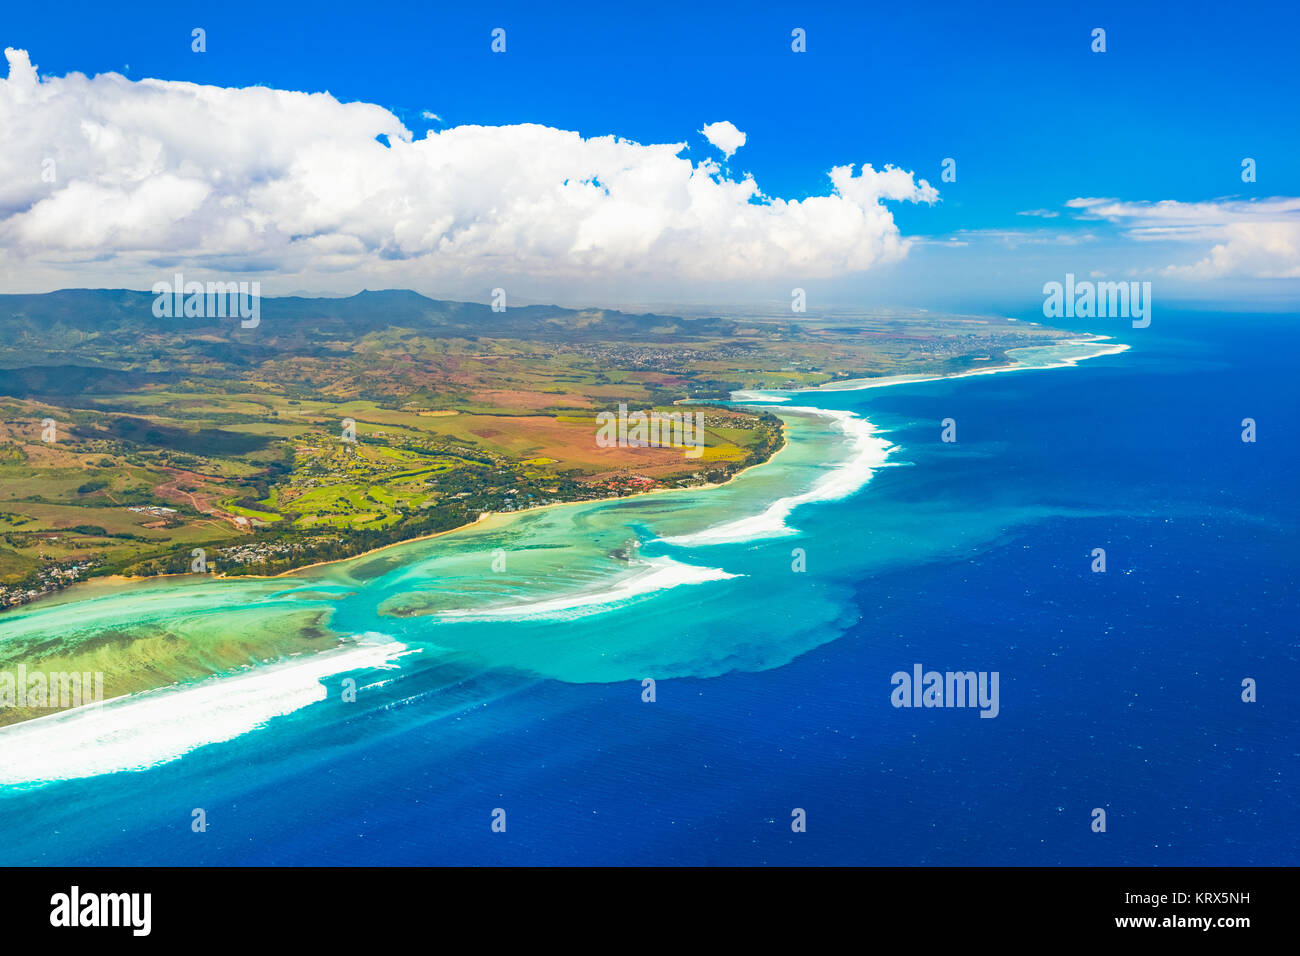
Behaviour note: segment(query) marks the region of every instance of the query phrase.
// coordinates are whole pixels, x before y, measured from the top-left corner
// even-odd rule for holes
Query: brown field
[[[565,392],[555,393],[509,389],[487,389],[475,389],[474,398],[476,403],[507,409],[539,411],[549,408],[565,407],[582,408],[589,406],[589,399],[585,395],[575,392]]]

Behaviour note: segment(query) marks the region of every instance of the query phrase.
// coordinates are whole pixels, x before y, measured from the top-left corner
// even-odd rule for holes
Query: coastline
[[[728,403],[742,405],[748,402],[779,403],[787,400],[773,395],[862,390],[899,385],[921,383],[1019,371],[1073,367],[1087,359],[1123,353],[1132,347],[1126,344],[1110,342],[1111,336],[1083,333],[1074,337],[1057,340],[1047,346],[1026,346],[1031,349],[1071,346],[1097,345],[1097,351],[1049,364],[1035,365],[1019,363],[947,374],[909,373],[879,377],[841,380],[799,389],[743,389],[732,392]],[[389,543],[347,557],[315,562],[271,575],[213,575],[220,580],[269,580],[290,577],[312,569],[334,565],[373,555],[390,549],[433,539],[472,528],[496,516],[504,517],[508,522],[513,516],[538,512],[546,509],[627,499],[662,493],[705,491],[726,486],[750,470],[772,462],[788,445],[788,425],[782,423],[782,446],[767,459],[740,469],[725,481],[687,487],[649,489],[628,495],[551,503],[511,512],[483,512],[473,521],[445,530]],[[190,572],[141,576],[115,574],[90,578],[16,607],[31,607],[56,597],[66,599],[84,586],[140,583],[160,579],[192,576]],[[1021,350],[1010,349],[1008,355]]]
[[[1087,359],[1123,353],[1132,347],[1126,344],[1110,342],[1111,336],[1085,334],[1058,340],[1047,346],[1026,346],[1031,349],[1071,346],[1097,345],[1098,349],[1087,354],[1044,365],[1016,363],[949,374],[912,373],[866,378],[841,380],[799,389],[743,389],[732,392],[728,403],[742,405],[750,401],[761,403],[779,403],[789,400],[772,395],[862,390],[1020,371],[1073,367]],[[221,573],[213,577],[223,580],[270,580],[294,576],[307,570],[339,564],[380,553],[390,549],[425,541],[467,530],[497,515],[506,518],[552,508],[636,498],[660,493],[705,491],[726,486],[750,470],[774,460],[788,445],[788,425],[782,423],[782,446],[766,460],[743,467],[725,481],[681,488],[653,488],[627,495],[552,503],[511,512],[483,512],[473,521],[445,530],[389,543],[347,557],[315,562],[271,575],[228,575]],[[87,579],[18,607],[31,607],[55,596],[66,599],[80,587],[96,584],[133,584],[159,579],[192,576],[189,572],[141,576],[113,574]],[[1012,348],[1007,355],[1021,350]]]
[[[1105,342],[1112,336],[1094,336],[1087,338],[1073,338],[1058,340],[1047,346],[1025,346],[1025,350],[1065,346],[1098,345],[1098,350],[1088,354],[1045,365],[1033,365],[1017,363],[948,374],[913,373],[873,378],[847,379],[808,388],[771,391],[810,392],[855,391],[901,384],[918,383],[1019,371],[1073,367],[1083,361],[1103,356],[1119,354],[1130,349],[1129,345],[1123,343]],[[1009,349],[1006,354],[1009,356],[1024,349]]]
[[[222,670],[133,690],[112,697],[112,714],[121,718],[129,729],[135,729],[131,715],[138,713],[138,707],[157,709],[166,700],[188,709],[210,692],[230,686],[228,681],[270,672],[295,685],[293,697],[268,711],[260,705],[249,710],[257,718],[244,727],[244,721],[219,738],[195,739],[186,743],[184,750],[247,733],[270,717],[286,714],[323,698],[316,670],[319,661],[339,659],[357,667],[388,666],[385,662],[363,660],[337,645],[318,651],[293,653],[287,656],[273,654],[259,666],[247,660],[242,649],[229,671]],[[549,508],[637,499],[656,493],[692,493],[724,487],[753,468],[770,463],[790,445],[788,423],[781,422],[782,445],[765,460],[741,468],[724,481],[677,488],[656,488],[625,495],[578,501],[558,502],[513,512],[484,512],[473,522],[433,534],[384,545],[365,554],[461,531],[498,516],[504,526],[520,515]],[[12,734],[44,728],[56,737],[60,747],[68,744],[67,733],[97,733],[99,703],[34,716],[0,726],[6,740],[13,740]],[[622,585],[629,596],[638,593],[648,577],[660,588],[727,578],[734,576],[714,569],[682,577],[682,565],[667,558],[654,561],[633,581]],[[183,578],[200,575],[172,574],[141,577],[113,575],[87,580],[52,596],[60,603],[78,603],[101,595],[86,594],[86,590],[114,593],[117,584],[148,584],[154,577]],[[506,609],[468,610],[451,616],[467,620],[490,620],[513,612]],[[235,583],[242,579],[275,580],[296,574],[306,567],[274,575],[210,576]],[[366,632],[361,638],[383,638],[399,652],[406,652],[405,646],[385,634]],[[124,768],[124,765],[72,774],[89,776]],[[364,556],[360,553],[337,561],[317,562],[310,567],[332,565]],[[180,754],[166,754],[150,762],[150,766],[169,761]],[[595,606],[605,603],[604,597],[599,601],[587,599],[583,603]],[[546,608],[529,608],[527,613],[534,614]],[[568,611],[567,598],[560,608]],[[335,636],[343,637],[351,632],[338,632]],[[0,790],[7,782],[0,779]],[[41,782],[34,778],[24,783]]]
[[[723,487],[732,483],[744,473],[767,464],[776,458],[789,445],[785,438],[788,427],[783,421],[781,430],[783,445],[765,460],[743,467],[722,482],[713,482],[695,486],[668,488],[652,488],[625,495],[570,501],[554,502],[508,512],[483,512],[474,521],[442,531],[389,543],[345,558],[316,562],[273,575],[237,575],[230,579],[273,579],[291,576],[312,568],[340,564],[391,549],[456,533],[472,528],[494,517],[503,518],[507,524],[517,516],[535,513],[550,509],[623,500],[630,500],[656,494],[703,491]],[[146,577],[131,580],[150,580]]]
[[[240,578],[271,580],[291,577],[310,568],[334,565],[402,545],[448,534],[478,525],[495,516],[506,526],[519,515],[548,508],[640,498],[645,495],[670,492],[692,493],[724,487],[751,469],[773,462],[789,445],[790,423],[782,421],[783,445],[765,460],[740,469],[724,481],[682,488],[656,488],[627,495],[583,501],[558,502],[513,512],[484,512],[473,522],[432,534],[384,545],[363,553],[334,561],[321,562],[273,575],[241,575],[234,578],[219,577],[232,582]],[[757,521],[767,531],[780,535],[787,515],[798,504],[840,497],[843,490],[832,481],[822,483],[793,496],[788,495],[774,502],[758,515],[750,515],[699,531],[661,539],[670,544],[717,544],[746,539]],[[670,558],[662,558],[648,566],[634,582],[624,582],[624,591],[629,594],[641,592],[647,580],[653,581],[658,589],[734,577],[720,568],[684,566]],[[504,620],[515,616],[544,617],[552,611],[568,614],[607,603],[608,593],[599,601],[592,601],[588,595],[567,596],[562,603],[513,605],[483,609],[454,609],[451,619],[472,620]],[[1122,352],[1128,346],[1113,345],[1076,359],[1037,365],[1015,365],[949,375],[928,376],[920,375],[895,376],[876,380],[864,380],[865,387],[873,387],[1026,369],[1065,367],[1077,364],[1082,358]],[[89,587],[99,584],[101,588],[111,589],[116,581],[136,584],[149,581],[149,577],[129,579],[122,576],[110,576],[81,583]],[[793,406],[786,409],[794,415],[838,414],[813,407]],[[158,687],[128,694],[126,700],[154,701]],[[868,420],[862,419],[865,431],[855,436],[858,441],[871,438],[873,432]],[[732,403],[747,404],[743,391],[732,392]],[[882,449],[872,449],[873,464],[880,464]],[[302,658],[302,664],[316,660],[318,654],[312,653]],[[64,601],[79,601],[65,591],[61,596]],[[415,614],[398,614],[394,617],[419,616],[418,610]],[[845,428],[847,434],[852,441],[856,434]],[[184,681],[182,687],[193,687],[195,683]],[[29,721],[21,721],[10,726],[21,727]],[[857,468],[849,468],[856,476],[861,474]],[[798,391],[818,391],[822,389],[802,389]],[[286,673],[295,672],[291,666]]]
[[[210,576],[219,580],[271,580],[293,576],[309,569],[341,564],[392,549],[464,531],[495,517],[504,518],[507,522],[515,516],[539,512],[547,509],[631,499],[655,494],[704,491],[726,486],[750,470],[767,464],[788,447],[788,426],[783,422],[781,427],[782,445],[767,459],[741,468],[724,481],[684,487],[646,489],[626,495],[558,502],[507,512],[483,512],[474,520],[452,528],[385,544],[353,555],[325,561],[319,561],[270,575],[247,574],[243,575],[230,575],[220,573]],[[140,576],[117,574],[105,575],[86,579],[13,608],[30,608],[56,597],[67,599],[79,589],[94,585],[133,584],[172,578],[199,577],[191,571]]]

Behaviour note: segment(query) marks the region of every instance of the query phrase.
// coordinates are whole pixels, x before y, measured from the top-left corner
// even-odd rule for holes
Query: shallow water
[[[0,639],[56,633],[68,641],[103,628],[183,627],[192,641],[219,640],[235,606],[271,630],[295,611],[320,610],[335,633],[366,636],[388,669],[273,671],[275,691],[225,699],[227,733],[156,733],[157,709],[130,730],[153,744],[152,769],[82,776],[69,728],[0,730],[6,862],[597,862],[1162,863],[1295,861],[1296,829],[1283,787],[1298,723],[1277,682],[1295,675],[1295,439],[1279,419],[1295,406],[1296,386],[1283,361],[1296,336],[1282,325],[1222,317],[1169,318],[1125,352],[1059,368],[849,391],[767,396],[790,426],[788,448],[726,486],[497,516],[461,532],[272,580],[170,579],[30,608],[0,620]],[[990,721],[971,710],[892,708],[890,675],[913,666],[1001,672],[1001,713]],[[1238,422],[1250,411],[1269,424],[1256,446],[1242,444]],[[1238,699],[1245,674],[1274,685],[1255,705]],[[1101,836],[1088,827],[1092,808],[1106,806],[1117,825]],[[491,834],[489,812],[509,808],[509,834]],[[201,835],[188,829],[194,806],[218,823]],[[790,833],[791,808],[809,810],[809,833]],[[1095,546],[1108,548],[1108,572],[1089,572]],[[940,443],[940,420],[957,420],[958,442]],[[350,675],[362,689],[352,703],[342,693]],[[655,702],[643,702],[643,678],[655,679]],[[213,693],[207,683],[172,695]]]

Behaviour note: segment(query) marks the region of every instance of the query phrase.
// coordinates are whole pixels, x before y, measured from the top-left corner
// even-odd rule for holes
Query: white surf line
[[[832,411],[814,408],[782,406],[792,412],[809,412],[837,418],[837,424],[859,444],[857,454],[808,492],[778,500],[758,515],[727,522],[698,532],[661,538],[664,543],[682,546],[733,543],[753,538],[787,536],[797,532],[785,521],[793,509],[801,504],[844,497],[865,485],[895,446],[873,437],[874,428],[869,421],[850,412]],[[1008,350],[1007,355],[1013,357],[1016,352],[1065,346],[1096,346],[1095,350],[1083,355],[1065,356],[1049,364],[1022,364],[974,370],[950,375],[905,375],[827,383],[812,388],[781,390],[737,390],[732,393],[733,401],[788,402],[793,394],[857,391],[905,384],[927,382],[1019,371],[1072,367],[1087,359],[1127,351],[1130,345],[1104,342],[1107,336],[1057,340],[1047,345]],[[868,442],[880,443],[873,447]]]
[[[789,536],[798,532],[787,524],[787,518],[796,507],[807,503],[843,499],[866,485],[896,447],[885,439],[876,437],[873,423],[850,411],[820,409],[809,407],[793,407],[785,410],[792,412],[810,413],[833,419],[837,427],[844,431],[853,447],[853,454],[841,464],[835,466],[806,491],[778,499],[759,514],[729,521],[697,532],[658,539],[669,545],[686,546],[732,543],[758,538]]]
[[[19,785],[80,778],[126,770],[141,771],[176,759],[202,746],[229,740],[264,726],[269,721],[325,699],[328,693],[323,678],[353,670],[396,667],[393,661],[408,651],[407,646],[380,634],[363,634],[363,643],[257,668],[231,676],[217,676],[194,683],[142,692],[29,720],[0,729],[0,785]]]
[[[1121,353],[1131,348],[1129,344],[1103,342],[1108,336],[1099,336],[1091,339],[1071,339],[1059,340],[1048,345],[1022,347],[1008,350],[1007,355],[1028,350],[1043,349],[1064,346],[1097,346],[1097,350],[1084,355],[1062,358],[1056,362],[1041,365],[1021,364],[980,369],[945,375],[909,374],[866,379],[850,379],[807,388],[771,391],[788,394],[814,392],[858,391],[867,389],[1021,371],[1055,369],[1075,366],[1080,362],[1093,358]],[[781,400],[770,397],[769,401]],[[753,395],[763,393],[749,392]]]
[[[761,390],[737,390],[730,392],[732,402],[743,402],[750,401],[779,403],[792,401],[789,395],[775,391]]]
[[[1021,364],[974,370],[948,375],[913,374],[840,381],[803,389],[739,390],[732,392],[733,401],[788,402],[793,394],[851,391],[1019,371],[1042,370],[1076,366],[1079,362],[1092,358],[1120,353],[1130,348],[1128,344],[1105,342],[1109,335],[1057,340],[1047,345],[1009,349],[1006,354],[1012,358],[1016,352],[1065,346],[1096,346],[1096,350],[1084,355],[1068,356],[1049,364]],[[664,543],[687,546],[706,544],[733,543],[755,537],[787,536],[796,532],[786,524],[786,519],[795,506],[807,502],[845,496],[866,484],[894,446],[885,442],[877,461],[861,461],[870,455],[865,451],[842,467],[852,468],[865,463],[867,473],[857,483],[837,479],[827,482],[826,495],[818,485],[810,492],[778,500],[759,515],[728,522],[700,532],[663,538]],[[863,424],[869,433],[874,430],[869,421],[847,412],[834,412],[813,408],[788,407],[788,411],[851,416],[840,424],[848,431],[847,420],[854,420]]]
[[[656,557],[642,560],[636,572],[618,579],[602,590],[588,590],[546,599],[477,609],[456,609],[440,612],[437,617],[454,619],[458,621],[570,618],[624,604],[636,598],[672,588],[735,578],[739,576],[720,569],[696,566],[665,557]]]

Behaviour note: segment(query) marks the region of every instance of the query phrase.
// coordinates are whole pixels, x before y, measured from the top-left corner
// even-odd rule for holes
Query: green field
[[[497,315],[473,304],[441,303],[404,292],[373,293],[341,300],[267,300],[259,329],[156,322],[143,293],[76,291],[40,296],[0,296],[0,606],[11,602],[16,589],[56,587],[73,566],[78,574],[188,572],[192,548],[205,548],[226,573],[266,573],[468,523],[481,513],[716,481],[770,455],[780,444],[779,423],[769,415],[710,406],[703,456],[688,459],[678,449],[605,449],[596,443],[596,415],[625,403],[634,410],[684,411],[678,400],[722,398],[735,388],[782,387],[905,371],[949,372],[1004,358],[1006,348],[1042,343],[1057,332],[1004,320],[964,316],[701,317],[694,319],[528,306]],[[55,441],[44,441],[42,421],[56,422]]]

